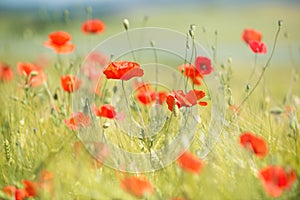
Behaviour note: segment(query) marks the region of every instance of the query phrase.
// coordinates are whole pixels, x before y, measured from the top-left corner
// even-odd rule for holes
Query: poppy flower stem
[[[187,33],[186,42],[185,54],[184,63],[184,69],[183,73],[185,73],[187,66],[187,52],[189,48],[189,33]],[[187,85],[189,77],[187,75],[184,81],[185,91],[186,92],[187,90]]]
[[[269,67],[271,61],[274,54],[278,38],[281,28],[282,24],[280,19],[278,23],[278,28],[275,35],[274,42],[270,56],[267,61],[265,65],[264,65],[261,73],[258,79],[251,90],[249,92],[245,98],[242,101],[239,105],[237,109],[238,110],[240,110],[243,104],[245,103],[255,90],[262,80],[267,68]]]
[[[126,107],[127,107],[130,118],[131,118],[131,115],[132,117],[131,113],[129,101],[126,93],[124,85],[124,81],[122,80],[121,82],[122,88],[126,103]],[[131,119],[130,120],[130,127],[131,125]]]
[[[158,59],[157,52],[156,50],[154,41],[150,41],[150,43],[152,47],[154,55],[155,63],[155,85],[156,83],[155,88],[155,89],[156,94],[158,90],[157,86],[158,80]],[[157,102],[158,98],[156,98],[156,100]]]
[[[45,80],[44,84],[47,94],[48,94],[51,105],[51,109],[52,107],[57,115],[57,110],[55,109],[55,105],[54,101],[53,96],[52,96],[47,83]]]
[[[132,55],[134,61],[137,61],[134,53],[133,50],[131,41],[128,30],[126,30],[127,39],[128,41],[129,47],[131,51],[130,51]]]
[[[255,52],[254,57],[254,66],[252,71],[249,77],[248,82],[249,83],[254,75],[256,71],[257,67],[257,55]]]

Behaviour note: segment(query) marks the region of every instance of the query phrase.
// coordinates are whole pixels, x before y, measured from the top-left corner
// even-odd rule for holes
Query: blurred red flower
[[[177,108],[183,107],[181,106],[190,107],[198,104],[202,106],[206,106],[208,102],[202,101],[197,102],[204,97],[205,97],[205,93],[203,91],[199,90],[191,90],[186,94],[181,90],[175,91],[173,90],[172,92],[167,95],[167,97],[166,101],[168,105],[168,109],[171,111],[172,111],[175,104],[179,107]]]
[[[92,164],[93,167],[100,168],[102,167],[102,162],[109,156],[110,152],[108,147],[105,143],[99,142],[94,142],[94,151],[93,156],[91,160]]]
[[[122,189],[134,196],[141,198],[153,194],[154,190],[154,189],[151,183],[144,178],[133,177],[129,177],[127,178],[126,178],[121,181],[121,185]]]
[[[190,78],[191,81],[196,85],[201,85],[201,81],[203,78],[202,73],[201,75],[200,71],[196,70],[195,66],[191,64],[181,64],[183,65],[179,66],[179,70],[187,77]]]
[[[70,34],[66,32],[62,31],[57,31],[52,33],[51,33],[47,36],[49,37],[49,41],[46,41],[43,43],[45,47],[51,48],[54,49],[55,52],[59,54],[64,53],[70,53],[75,50],[75,45],[68,42],[72,39],[70,38],[72,38]]]
[[[248,28],[249,29],[245,29],[242,34],[242,38],[244,42],[245,41],[248,45],[250,41],[261,41],[262,37],[262,34],[258,31],[257,30]]]
[[[25,84],[29,86],[35,87],[40,85],[44,83],[47,79],[47,77],[44,73],[41,67],[33,64],[32,63],[28,63],[18,62],[17,65],[17,70],[18,72],[21,76],[24,75],[27,77],[26,83]]]
[[[50,193],[51,194],[55,193],[54,192],[53,180],[53,176],[54,176],[52,172],[45,170],[43,170],[40,174],[38,178],[37,184],[39,188]]]
[[[261,138],[257,136],[250,132],[245,132],[240,135],[240,139],[239,141],[242,146],[243,147],[254,153],[257,157],[262,158],[266,156],[268,152],[267,144],[266,143],[263,138]]]
[[[90,118],[89,116],[85,116],[84,113],[80,112],[74,112],[76,113],[72,113],[69,119],[64,119],[64,123],[72,130],[77,130],[81,127],[86,127],[90,125]]]
[[[184,152],[178,159],[177,161],[180,167],[184,170],[195,174],[199,174],[201,171],[204,165],[204,162],[197,157],[193,154],[189,152]]]
[[[108,66],[103,72],[106,76],[107,79],[113,79],[128,80],[134,77],[139,77],[143,76],[144,72],[143,69],[141,69],[139,64],[135,62],[125,61],[114,61],[116,62],[111,62]]]
[[[262,183],[264,188],[269,195],[273,197],[279,197],[282,193],[284,190],[288,190],[296,180],[296,174],[293,169],[287,172],[283,167],[277,166],[269,166],[265,168],[261,170],[260,169],[258,176]]]
[[[206,75],[210,74],[213,70],[213,66],[211,64],[211,60],[209,58],[201,56],[197,56],[195,62],[196,70],[202,75]]]
[[[88,20],[83,23],[81,28],[84,33],[97,34],[104,32],[105,28],[105,25],[101,20],[97,19],[91,19],[89,20]]]
[[[96,116],[103,117],[111,119],[115,118],[117,114],[114,107],[112,105],[108,104],[103,104],[105,105],[100,106],[100,108],[98,108],[95,106],[94,105],[94,109],[93,109]]]
[[[254,53],[265,54],[267,53],[267,48],[265,44],[265,43],[259,41],[255,41],[251,40],[253,41],[249,41],[249,46]]]
[[[23,189],[19,189],[14,186],[7,186],[3,188],[2,191],[10,197],[11,197],[15,200],[24,200],[22,199],[26,198],[26,194],[24,190]]]
[[[167,98],[167,95],[168,93],[164,91],[160,91],[162,92],[158,92],[157,96],[158,94],[158,102],[159,104],[163,104],[164,100],[165,102]]]
[[[83,82],[76,77],[77,76],[69,75],[64,75],[66,76],[61,76],[61,83],[63,90],[69,93],[71,93],[78,90],[80,87],[82,83]]]
[[[137,88],[136,89],[137,93],[136,96],[139,102],[143,104],[144,105],[150,105],[156,101],[156,93],[153,89],[149,83],[139,83],[141,84],[137,84]]]
[[[138,101],[144,105],[150,105],[155,102],[156,102],[157,99],[157,103],[162,104],[166,100],[167,96],[168,93],[164,91],[157,92],[153,89],[149,83],[139,82],[135,81],[137,82],[134,82],[134,86],[136,89],[136,94]]]
[[[25,187],[24,189],[26,196],[26,198],[31,197],[36,197],[38,194],[38,187],[37,183],[31,181],[25,180],[23,180],[23,183]]]
[[[13,70],[9,67],[10,66],[4,63],[0,63],[0,81],[5,81],[7,82],[12,80],[13,78]]]

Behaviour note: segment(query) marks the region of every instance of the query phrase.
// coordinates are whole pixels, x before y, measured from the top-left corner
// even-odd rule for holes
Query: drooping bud
[[[129,29],[129,20],[125,18],[123,21],[123,25],[126,31]]]
[[[283,24],[283,20],[278,20],[278,25],[280,28]]]
[[[151,40],[150,43],[151,47],[155,47],[155,41]]]
[[[110,123],[109,122],[105,122],[102,126],[105,130],[106,129],[110,127]]]
[[[190,30],[191,30],[195,31],[196,29],[196,25],[195,24],[191,24],[190,26]]]

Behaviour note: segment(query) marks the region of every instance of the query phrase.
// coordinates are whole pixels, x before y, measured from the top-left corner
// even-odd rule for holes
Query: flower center
[[[204,64],[202,65],[201,66],[201,70],[206,70],[207,68],[208,67]]]

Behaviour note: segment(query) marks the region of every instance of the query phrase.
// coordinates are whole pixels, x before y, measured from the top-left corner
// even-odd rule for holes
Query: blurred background
[[[249,67],[253,61],[253,54],[241,39],[241,34],[245,28],[253,28],[262,32],[264,41],[270,50],[273,44],[274,36],[277,29],[277,23],[278,19],[283,19],[283,27],[272,63],[276,67],[283,67],[300,61],[300,0],[254,0],[250,1],[242,0],[213,0],[209,1],[199,0],[180,1],[176,0],[154,0],[150,1],[142,0],[55,0],[48,1],[39,0],[0,0],[0,61],[4,61],[13,65],[20,60],[31,61],[39,54],[45,54],[49,56],[56,56],[52,51],[43,47],[43,41],[48,40],[48,34],[57,30],[63,30],[72,34],[72,41],[76,46],[76,50],[71,56],[82,57],[104,39],[125,30],[122,24],[124,17],[130,20],[130,28],[150,26],[170,28],[185,34],[189,28],[190,24],[196,24],[196,40],[200,43],[210,52],[213,45],[217,48],[217,57],[219,64],[225,63],[230,56],[235,67]],[[106,30],[103,34],[90,36],[80,32],[81,23],[90,18],[100,18],[106,25]],[[267,60],[268,56],[259,56],[259,61],[261,65]]]

